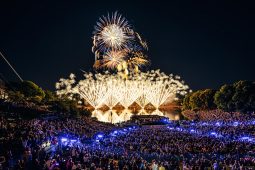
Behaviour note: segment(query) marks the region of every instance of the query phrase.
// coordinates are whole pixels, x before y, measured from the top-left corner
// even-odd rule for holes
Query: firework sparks
[[[111,16],[110,17],[109,13],[107,17],[104,16],[99,19],[99,21],[95,27],[95,29],[93,41],[94,46],[93,50],[97,49],[100,51],[107,51],[107,47],[113,50],[120,50],[126,47],[126,46],[128,42],[127,41],[131,40],[133,37],[129,30],[130,30],[128,22],[126,19],[116,12]]]
[[[122,45],[126,41],[128,37],[125,34],[122,28],[121,28],[117,25],[116,24],[112,24],[112,25],[107,26],[103,29],[101,33],[102,35],[102,37],[101,37],[105,44],[115,49],[121,49]]]
[[[95,27],[92,50],[95,55],[94,69],[98,69],[102,68],[112,70],[116,70],[118,74],[111,74],[106,70],[103,74],[97,73],[98,74],[86,73],[84,75],[85,79],[76,82],[74,74],[71,74],[68,79],[61,78],[59,82],[56,83],[57,95],[61,97],[67,97],[71,99],[78,100],[78,104],[85,101],[91,105],[95,110],[92,112],[92,116],[98,118],[100,121],[116,123],[129,120],[132,114],[128,108],[134,103],[138,104],[141,107],[140,114],[147,114],[145,108],[147,104],[153,105],[156,109],[152,114],[163,116],[163,113],[159,111],[159,107],[166,101],[173,101],[177,99],[178,95],[185,95],[189,87],[182,82],[179,76],[167,75],[159,70],[153,70],[146,72],[141,72],[139,69],[146,66],[150,63],[147,57],[146,53],[148,49],[147,43],[143,40],[139,34],[133,30],[126,19],[116,12],[112,15],[104,16],[100,18]],[[119,114],[112,109],[117,105],[122,105],[124,108],[124,112]],[[99,108],[106,105],[110,110],[106,113],[102,113]]]
[[[67,96],[71,98],[78,94],[80,98],[86,101],[97,110],[101,105],[107,105],[111,109],[118,103],[125,107],[125,112],[128,112],[128,108],[131,104],[135,102],[140,105],[142,109],[140,114],[147,114],[144,109],[147,104],[150,103],[158,110],[158,109],[166,100],[171,101],[175,100],[177,94],[184,95],[186,94],[189,87],[182,82],[178,76],[174,77],[171,75],[167,75],[157,70],[155,71],[153,70],[148,72],[140,72],[137,74],[131,76],[124,79],[117,74],[111,74],[107,73],[103,74],[96,74],[88,73],[84,74],[85,79],[75,83],[75,76],[72,74],[69,79],[61,79],[56,85],[58,95],[62,95]],[[95,112],[94,116],[99,118],[102,121],[109,121],[109,117],[105,117],[99,114],[99,112]],[[126,121],[130,116],[119,115],[118,119],[116,114],[116,119],[123,121]],[[156,112],[162,114],[158,111]]]
[[[126,74],[133,70],[137,70],[143,66],[147,66],[149,62],[147,58],[143,53],[149,49],[146,42],[142,40],[141,36],[136,32],[131,29],[131,27],[126,19],[116,12],[111,16],[110,17],[109,13],[107,17],[104,16],[100,18],[95,27],[95,30],[93,38],[93,45],[92,50],[95,54],[95,61],[94,68],[98,69],[100,68],[104,68],[112,70],[122,71]],[[124,68],[120,65],[124,63],[129,68],[121,69]]]
[[[137,56],[130,58],[128,61],[129,67],[131,68],[135,68],[137,65],[137,67],[141,67],[148,64],[149,62],[147,59],[142,56],[138,57],[139,56]]]
[[[102,64],[103,62],[102,67],[113,69],[117,68],[118,66],[119,65],[123,63],[125,58],[125,52],[121,51],[110,51],[106,53],[103,59]]]

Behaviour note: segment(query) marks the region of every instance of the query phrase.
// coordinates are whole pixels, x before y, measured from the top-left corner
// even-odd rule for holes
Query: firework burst
[[[129,41],[133,38],[133,34],[131,30],[127,20],[121,15],[116,12],[110,16],[109,13],[107,17],[103,16],[104,17],[99,18],[99,21],[95,27],[93,42],[94,45],[93,50],[94,52],[98,50],[104,52],[110,49],[113,50],[120,50],[126,48]]]
[[[147,42],[143,41],[140,35],[132,29],[127,20],[116,12],[111,15],[101,17],[95,28],[93,39],[93,45],[92,50],[95,54],[95,61],[94,68],[98,69],[103,68],[111,70],[116,70],[126,72],[124,73],[132,72],[133,69],[138,70],[144,66],[148,65],[149,61],[145,54],[148,49]]]
[[[101,67],[113,69],[117,68],[120,64],[121,64],[126,60],[124,60],[126,55],[124,51],[110,51],[108,52],[107,52],[102,60],[102,65]]]

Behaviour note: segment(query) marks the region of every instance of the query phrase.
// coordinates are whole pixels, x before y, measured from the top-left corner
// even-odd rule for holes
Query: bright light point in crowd
[[[99,138],[103,138],[103,134],[98,134],[97,137]]]
[[[61,138],[61,142],[67,142],[69,140],[66,138]]]
[[[233,124],[234,126],[238,126],[240,124],[238,122],[234,122]]]
[[[192,133],[196,131],[193,129],[191,129],[190,132],[192,132]]]
[[[214,132],[209,133],[212,135],[216,135],[218,133]]]
[[[217,121],[216,126],[220,126],[221,124],[222,123],[218,122]]]

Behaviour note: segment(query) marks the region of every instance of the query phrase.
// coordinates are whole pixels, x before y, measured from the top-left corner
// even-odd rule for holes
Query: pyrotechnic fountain
[[[64,95],[69,97],[70,99],[74,99],[77,94],[94,108],[92,115],[102,121],[115,123],[128,120],[132,114],[128,109],[135,101],[141,108],[139,114],[147,114],[144,107],[150,103],[157,109],[151,114],[162,115],[164,114],[158,108],[166,101],[172,101],[177,99],[176,94],[185,95],[188,88],[180,78],[179,76],[167,75],[159,70],[153,70],[145,72],[141,72],[140,69],[148,64],[149,62],[146,55],[147,47],[146,42],[141,39],[140,35],[131,28],[126,19],[117,13],[114,13],[112,16],[102,17],[95,28],[93,40],[93,46],[92,50],[95,54],[95,69],[109,69],[109,71],[105,71],[102,73],[84,73],[84,79],[76,82],[74,73],[67,79],[61,78],[59,82],[56,83],[57,93],[60,97]],[[120,115],[112,109],[118,104],[124,106],[124,110]],[[104,113],[100,110],[101,105],[107,105],[110,109]]]

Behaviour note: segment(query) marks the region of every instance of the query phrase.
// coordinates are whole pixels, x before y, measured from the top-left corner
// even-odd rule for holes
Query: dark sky
[[[124,15],[148,43],[149,47],[149,56],[152,62],[151,69],[159,68],[166,73],[179,74],[192,89],[216,88],[225,83],[232,83],[240,79],[255,80],[255,71],[254,67],[255,59],[255,21],[255,9],[254,4],[245,4],[243,0],[239,2],[223,1],[216,2],[211,0],[198,2],[192,1],[162,2],[158,0],[150,1],[109,1],[87,1],[83,0],[67,1],[25,1],[1,0],[0,5],[0,49],[5,55],[24,79],[33,81],[44,88],[54,89],[55,82],[61,77],[67,77],[71,72],[80,73],[79,68],[91,72],[94,59],[94,55],[91,51],[92,43],[92,34],[94,26],[100,16],[117,10]],[[13,73],[0,57],[0,72],[9,80],[18,80]]]

